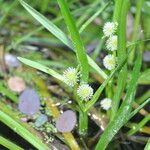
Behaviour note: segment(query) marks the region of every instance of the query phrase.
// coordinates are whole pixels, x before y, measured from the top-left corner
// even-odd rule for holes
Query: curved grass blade
[[[132,104],[135,96],[136,88],[137,85],[140,72],[141,65],[142,61],[142,56],[141,52],[140,52],[136,60],[132,74],[132,77],[130,82],[129,85],[125,99],[122,104],[120,108],[116,114],[113,120],[111,121],[102,135],[97,145],[95,150],[104,150],[115,135],[119,130],[130,118],[130,113],[132,108]]]
[[[34,61],[32,61],[28,59],[20,57],[17,58],[23,63],[29,66],[39,70],[48,74],[49,74],[55,78],[63,82],[63,78],[62,75],[61,75],[53,70],[43,65],[41,65],[41,64]]]
[[[45,17],[42,15],[37,11],[30,6],[22,0],[19,0],[21,4],[34,18],[39,22],[49,31],[59,39],[66,45],[70,47],[69,48],[73,47],[71,42],[65,34],[56,26],[50,21]]]
[[[51,33],[61,41],[72,50],[74,50],[73,45],[71,41],[59,28],[45,17],[30,6],[22,0],[20,0],[20,2],[25,9],[40,23]],[[107,74],[94,62],[87,54],[88,60],[88,62],[93,69],[101,76],[105,79],[107,78]]]
[[[63,16],[69,31],[71,36],[72,42],[74,46],[76,53],[78,61],[81,67],[81,75],[82,73],[81,79],[83,82],[87,82],[89,77],[89,69],[88,62],[85,49],[82,41],[80,35],[76,26],[75,20],[74,20],[72,15],[71,14],[68,6],[66,2],[64,1],[66,0],[57,0],[61,10]]]

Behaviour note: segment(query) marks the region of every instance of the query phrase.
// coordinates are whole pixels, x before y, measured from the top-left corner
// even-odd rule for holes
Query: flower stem
[[[84,136],[85,135],[87,134],[88,126],[88,113],[87,112],[83,112],[81,109],[79,112],[79,134]]]

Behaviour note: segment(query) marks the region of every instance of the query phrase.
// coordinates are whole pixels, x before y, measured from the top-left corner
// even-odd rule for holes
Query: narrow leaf
[[[117,113],[116,114],[113,120],[111,121],[102,135],[97,145],[95,150],[102,150],[106,149],[107,146],[112,139],[119,130],[130,118],[130,114],[132,107],[132,105],[135,95],[136,88],[139,75],[141,66],[142,59],[142,55],[140,52],[135,63],[134,68],[132,74],[132,78],[129,84],[128,90],[126,96],[126,97]]]
[[[73,45],[71,41],[59,28],[45,17],[30,6],[22,0],[20,0],[20,2],[25,9],[40,23],[51,33],[55,36],[67,46],[72,50],[74,50]],[[93,69],[101,76],[105,79],[107,78],[107,74],[94,62],[88,55],[88,62]]]
[[[23,63],[29,66],[39,70],[48,74],[49,74],[55,78],[61,81],[63,81],[63,79],[61,75],[53,70],[43,65],[41,65],[41,64],[34,61],[32,61],[28,59],[20,57],[17,58]]]
[[[88,80],[89,74],[89,69],[88,62],[85,49],[80,36],[74,20],[72,15],[71,14],[68,6],[66,2],[64,1],[66,0],[57,0],[61,10],[63,16],[69,31],[71,36],[72,42],[74,46],[76,52],[77,58],[81,67],[81,75],[82,73],[81,80],[85,82],[89,81]]]
[[[9,149],[18,150],[22,150],[24,149],[14,143],[5,138],[1,136],[0,137],[0,145],[2,145],[7,148]]]

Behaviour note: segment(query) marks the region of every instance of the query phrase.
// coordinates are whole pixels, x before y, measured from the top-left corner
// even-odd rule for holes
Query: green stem
[[[107,3],[100,9],[89,18],[81,27],[79,31],[80,33],[84,31],[87,26],[97,17],[98,17],[98,15],[104,11],[107,7],[108,5],[109,7],[110,2]]]
[[[139,78],[140,70],[142,62],[142,56],[141,52],[139,53],[134,66],[132,74],[132,78],[128,87],[128,89],[125,100],[123,102],[119,110],[112,121],[109,123],[103,134],[102,134],[100,139],[97,145],[95,150],[105,150],[107,146],[115,135],[119,130],[130,118],[129,116],[132,108],[132,104],[135,96],[135,94],[138,78]],[[126,1],[127,0],[123,1],[126,2]]]
[[[140,19],[141,15],[141,11],[144,0],[139,0],[137,4],[136,2],[136,12],[134,24],[133,29],[134,29],[133,32],[132,37],[132,41],[131,39],[132,42],[137,40],[139,31]],[[135,45],[131,48],[133,48],[133,50],[129,56],[129,63],[132,64],[133,64],[133,62],[135,54]]]
[[[121,13],[120,11],[120,17],[118,13],[118,15],[116,15],[120,18],[118,18],[119,22],[118,37],[118,52],[117,50],[118,64],[120,64],[121,63],[123,58],[127,57],[126,46],[126,18],[128,11],[129,6],[129,2],[128,0],[124,0],[123,3],[122,7],[120,9]],[[115,115],[118,110],[119,105],[122,94],[122,93],[124,90],[126,84],[127,74],[127,65],[125,65],[120,72],[118,76],[117,87],[117,91],[114,96],[113,99],[113,104],[111,116],[111,119],[112,121]],[[118,2],[117,0],[116,2]]]
[[[1,145],[9,149],[14,150],[22,150],[24,149],[14,143],[5,138],[1,136],[0,137],[0,145]]]
[[[150,137],[144,149],[145,150],[150,150]]]
[[[115,22],[119,22],[119,19],[122,6],[123,0],[116,0],[115,3],[115,8],[113,18],[114,23]]]
[[[130,130],[129,130],[127,134],[129,135],[133,135],[134,134],[144,126],[150,119],[150,114],[145,117],[144,118],[141,122],[138,123],[135,127]]]
[[[89,67],[87,58],[85,49],[79,33],[77,28],[75,22],[74,18],[73,18],[69,9],[68,5],[65,0],[57,0],[61,10],[63,16],[67,26],[70,33],[73,44],[76,51],[76,55],[79,63],[81,67],[81,72],[82,76],[81,77],[81,81],[86,82],[88,81],[89,75]]]
[[[87,112],[83,112],[81,109],[79,112],[79,134],[84,136],[85,135],[87,134],[88,126],[88,113]]]

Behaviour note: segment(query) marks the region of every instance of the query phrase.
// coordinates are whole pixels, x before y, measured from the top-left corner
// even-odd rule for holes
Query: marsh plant
[[[44,102],[46,108],[51,113],[42,116],[45,120],[41,119],[42,125],[47,124],[51,124],[50,118],[54,120],[56,129],[56,132],[62,134],[63,140],[72,150],[89,149],[87,143],[78,144],[79,139],[85,139],[88,138],[90,130],[89,127],[89,121],[92,117],[98,125],[102,134],[98,134],[97,137],[98,142],[94,148],[96,150],[105,150],[113,140],[112,140],[120,131],[124,126],[130,130],[124,133],[128,138],[132,136],[137,132],[141,132],[149,134],[150,128],[146,124],[150,118],[148,112],[143,115],[144,107],[150,100],[150,94],[144,93],[138,95],[138,87],[145,82],[149,82],[149,78],[145,78],[145,72],[143,68],[142,61],[143,52],[145,47],[144,44],[147,39],[144,39],[144,35],[138,36],[141,14],[142,10],[142,6],[146,7],[150,3],[143,0],[138,0],[137,4],[134,7],[135,18],[134,20],[132,37],[128,40],[126,35],[127,29],[127,16],[133,3],[128,0],[102,1],[92,1],[90,5],[81,16],[77,19],[75,19],[74,11],[70,11],[70,6],[66,0],[57,0],[59,7],[67,29],[68,29],[68,35],[56,25],[53,21],[49,20],[43,15],[37,11],[23,0],[19,0],[20,3],[27,11],[35,19],[46,29],[66,46],[69,50],[74,52],[76,57],[76,62],[72,65],[65,67],[61,70],[53,69],[33,60],[25,58],[21,56],[17,58],[20,62],[47,74],[53,77],[54,82],[55,81],[68,93],[69,97],[67,101],[72,100],[68,108],[65,112],[60,113],[56,105],[53,107],[55,100],[51,102],[48,91],[43,92]],[[113,10],[113,13],[110,18],[105,20],[102,24],[98,24],[99,32],[101,32],[97,46],[93,54],[89,56],[85,48],[85,43],[83,42],[84,34],[92,22],[93,22],[97,19],[99,15],[103,15],[110,6]],[[19,98],[19,110],[26,115],[31,116],[39,111],[41,102],[33,89],[26,89]],[[39,150],[51,149],[45,143],[33,135],[29,135],[26,128],[22,125],[12,122],[12,123],[16,128],[17,133]],[[6,117],[3,108],[0,112],[0,115],[4,115],[0,119],[6,124],[10,123],[11,118]],[[139,113],[144,116],[142,120],[136,123],[131,123],[131,119]],[[93,15],[89,15],[92,10],[95,6],[99,6],[97,10]],[[150,141],[146,143],[145,150],[150,150]],[[103,58],[98,62],[97,58],[102,52]],[[96,88],[94,85],[93,80],[98,79]],[[31,102],[30,100],[30,96],[34,96],[35,101]],[[147,73],[146,76],[150,76],[150,71],[146,68]],[[38,84],[42,80],[39,79],[34,82]],[[72,134],[76,132],[79,138],[77,138]],[[41,73],[38,78],[42,78]]]

